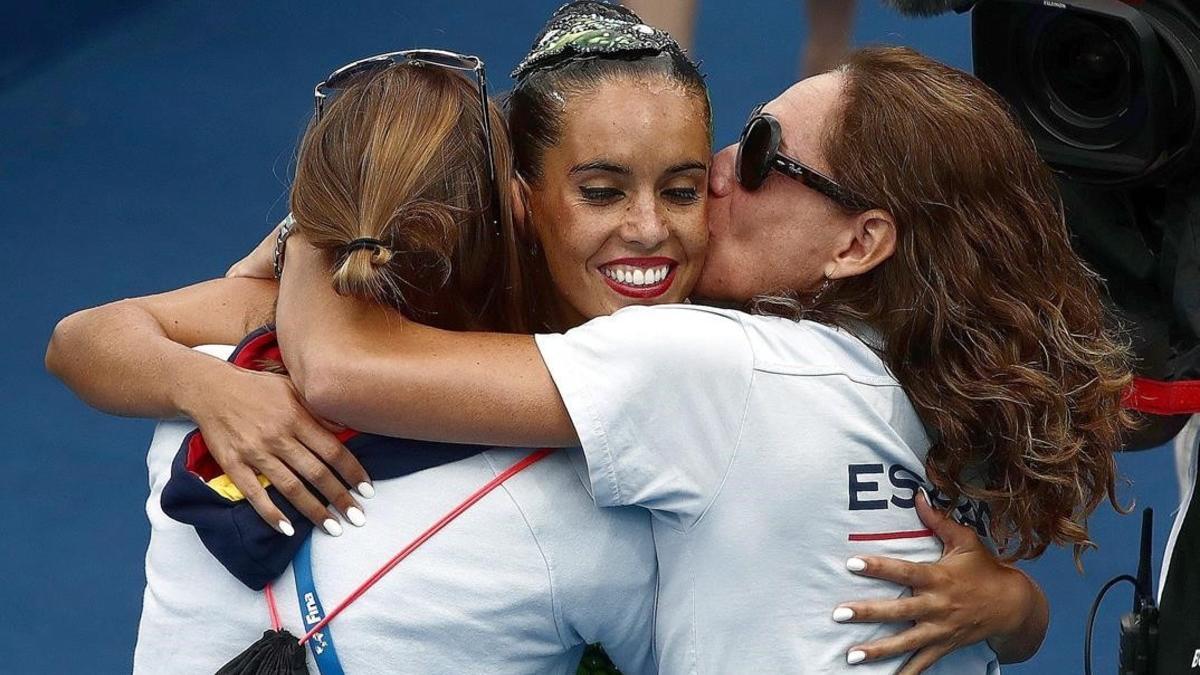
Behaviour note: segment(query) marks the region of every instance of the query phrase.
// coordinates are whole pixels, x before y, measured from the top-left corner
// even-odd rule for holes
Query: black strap
[[[358,250],[369,249],[376,250],[389,248],[384,242],[378,239],[369,237],[363,237],[352,240],[341,248],[347,253]]]

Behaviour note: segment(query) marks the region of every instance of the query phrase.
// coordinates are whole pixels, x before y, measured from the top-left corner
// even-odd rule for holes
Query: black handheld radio
[[[1120,582],[1128,580],[1134,587],[1133,610],[1120,618],[1119,675],[1154,675],[1158,635],[1158,610],[1152,587],[1152,535],[1153,513],[1151,508],[1143,510],[1139,562],[1136,578],[1126,574],[1111,579],[1101,589],[1092,605],[1087,621],[1084,651],[1084,670],[1086,675],[1092,675],[1091,664],[1091,646],[1095,617],[1103,598],[1107,591]]]
[[[1141,549],[1134,593],[1133,609],[1120,619],[1120,650],[1119,671],[1120,675],[1152,675],[1154,671],[1155,654],[1158,640],[1158,610],[1152,588],[1151,558],[1152,526],[1153,518],[1152,509],[1146,508],[1143,513],[1141,537]]]

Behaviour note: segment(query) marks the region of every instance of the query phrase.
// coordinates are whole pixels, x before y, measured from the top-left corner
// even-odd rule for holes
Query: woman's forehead
[[[565,99],[564,121],[567,128],[581,124],[593,125],[598,121],[604,121],[619,127],[623,121],[628,126],[646,125],[650,126],[676,119],[692,124],[707,125],[705,98],[666,77],[653,76],[648,78],[619,77],[605,80],[586,90],[577,92]]]
[[[820,145],[830,116],[836,112],[841,85],[841,74],[831,72],[807,78],[793,85],[765,105],[763,111],[775,116],[779,120],[782,131],[781,150],[801,161],[812,163],[819,168],[822,163],[819,154]]]
[[[651,156],[700,154],[705,161],[708,153],[708,124],[703,107],[694,94],[678,87],[651,88],[618,82],[576,95],[568,100],[564,111],[563,132],[555,149],[570,155],[587,155],[600,153],[612,157],[622,157],[632,160]]]

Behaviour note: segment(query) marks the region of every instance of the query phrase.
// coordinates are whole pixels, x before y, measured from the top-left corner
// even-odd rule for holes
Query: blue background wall
[[[142,510],[146,489],[144,452],[152,423],[109,418],[86,408],[42,370],[42,354],[55,320],[79,308],[219,276],[284,214],[291,155],[310,112],[312,84],[330,69],[359,56],[411,46],[438,46],[480,54],[487,60],[496,92],[507,88],[506,73],[523,53],[557,0],[491,3],[450,0],[441,2],[247,3],[184,1],[30,5],[0,11],[0,264],[8,277],[0,297],[0,429],[0,594],[0,673],[120,672],[129,670],[140,606],[147,527]],[[799,3],[704,0],[695,49],[709,75],[721,146],[733,140],[747,110],[792,83],[805,30]],[[1085,575],[1075,572],[1068,552],[1056,551],[1029,567],[1050,593],[1054,618],[1047,643],[1035,660],[1008,673],[1081,673],[1082,623],[1095,589],[1108,577],[1134,569],[1138,521],[1103,508],[1093,522],[1100,551],[1087,556]],[[969,22],[964,16],[908,21],[868,0],[860,5],[855,41],[907,43],[961,68],[970,66]],[[1121,458],[1124,497],[1157,508],[1156,536],[1161,548],[1176,498],[1170,453],[1159,451]],[[1113,672],[1115,617],[1128,604],[1124,590],[1101,616],[1096,672]]]

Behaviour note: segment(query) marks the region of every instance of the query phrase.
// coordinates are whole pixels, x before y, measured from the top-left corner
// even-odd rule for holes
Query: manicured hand
[[[361,496],[370,498],[374,494],[368,475],[359,462],[336,438],[337,426],[317,419],[307,410],[288,377],[282,375],[247,370],[223,363],[198,386],[193,400],[184,409],[198,424],[213,457],[264,520],[279,531],[290,536],[294,531],[293,526],[271,500],[255,474],[264,475],[287,500],[319,528],[334,536],[341,535],[342,526],[301,480],[307,481],[353,524],[361,526],[365,521],[362,508],[345,486],[354,485]]]
[[[900,671],[900,675],[918,674],[955,649],[997,636],[1005,636],[1017,631],[1036,601],[1032,596],[1041,594],[1031,580],[1014,567],[1001,563],[970,528],[956,523],[932,507],[923,494],[917,493],[916,506],[921,521],[942,540],[944,548],[942,558],[935,563],[914,563],[881,556],[861,556],[848,560],[847,568],[860,575],[886,580],[912,589],[912,596],[892,600],[844,603],[835,609],[833,617],[838,622],[869,623],[914,623],[908,630],[849,649],[847,659],[850,664],[872,661],[911,652],[911,656]]]

